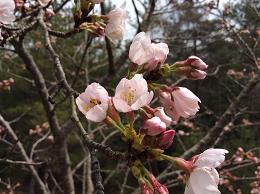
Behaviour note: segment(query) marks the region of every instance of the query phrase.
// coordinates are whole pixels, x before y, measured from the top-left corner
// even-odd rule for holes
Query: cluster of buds
[[[40,125],[36,125],[35,128],[33,128],[29,129],[29,135],[34,135],[35,134],[42,135],[43,131],[49,128],[49,123],[48,122],[44,122],[44,123]]]
[[[231,160],[237,163],[241,163],[247,159],[248,160],[250,160],[254,162],[254,163],[258,163],[259,162],[259,158],[254,155],[254,153],[249,151],[250,152],[246,152],[242,147],[239,147],[236,152],[232,157]]]
[[[166,130],[166,124],[162,121],[161,121],[160,117],[154,116],[156,117],[150,118],[152,119],[145,120],[143,125],[141,128],[141,134],[144,134],[144,137],[141,144],[154,148],[166,149],[171,146],[175,133],[175,131],[173,130]]]
[[[11,85],[14,83],[14,79],[12,78],[7,79],[9,80],[4,80],[0,81],[0,89],[6,90],[10,90],[11,89]]]
[[[184,76],[189,79],[193,79],[195,80],[199,79],[203,79],[205,78],[207,74],[205,71],[207,69],[208,65],[202,61],[199,57],[195,56],[191,56],[186,59],[187,60],[182,61],[178,61],[174,63],[174,64],[170,66],[167,64],[161,68],[161,72],[163,72],[163,74],[168,74],[171,72]]]

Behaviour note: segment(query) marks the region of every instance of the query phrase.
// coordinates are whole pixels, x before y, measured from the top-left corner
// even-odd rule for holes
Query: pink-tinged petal
[[[168,116],[165,114],[164,109],[163,107],[159,107],[155,109],[154,116],[156,116],[160,118],[162,122],[163,121],[166,125],[167,127],[171,125],[172,121],[172,119]]]
[[[220,164],[224,162],[225,158],[225,154],[229,153],[228,152],[227,150],[223,149],[217,149],[211,148],[207,150],[200,154],[198,158],[195,163],[195,166],[200,167],[210,167],[215,168],[219,166]]]
[[[90,84],[87,88],[86,87],[85,94],[89,96],[89,98],[98,99],[102,102],[107,103],[108,101],[108,97],[109,97],[108,93],[104,87],[103,87],[98,83],[94,83]]]
[[[147,92],[137,99],[134,103],[134,104],[131,105],[132,110],[137,110],[142,107],[148,105],[151,101],[153,97],[153,93],[152,90],[149,94],[149,92]]]
[[[115,97],[114,96],[113,101],[114,105],[117,110],[117,111],[122,112],[128,112],[132,111],[131,107],[123,100],[119,98]]]
[[[152,53],[151,46],[151,40],[149,35],[143,32],[139,32],[135,37],[131,45],[130,46],[129,53],[129,57],[132,62],[138,64],[138,65],[142,65],[148,61],[149,61],[150,57],[150,53]]]
[[[200,70],[204,70],[207,69],[208,65],[202,61],[199,57],[195,56],[190,56],[186,61],[187,64],[190,64],[194,67]]]
[[[99,122],[103,121],[106,117],[107,114],[108,104],[100,104],[102,105],[97,105],[90,109],[85,115],[88,120],[95,122]]]
[[[129,85],[130,87],[135,89],[135,93],[133,101],[135,101],[139,98],[145,93],[148,92],[148,86],[146,80],[144,79],[142,74],[135,74],[133,78],[129,81]]]
[[[214,177],[216,176],[216,171],[205,168],[195,168],[190,175],[188,186],[189,188],[190,186],[194,193],[195,194],[220,194],[220,192],[218,189],[218,187],[216,181]],[[187,194],[186,192],[185,194]]]
[[[204,71],[195,69],[195,71],[194,69],[191,73],[191,78],[196,79],[204,79],[207,75],[208,74]]]
[[[79,97],[76,98],[76,103],[79,110],[85,115],[87,112],[88,111],[84,108],[86,105],[86,103]]]
[[[160,134],[166,130],[166,124],[164,122],[163,123],[159,117],[153,117],[153,118],[146,120],[143,125],[142,128],[146,134],[147,135],[152,136],[156,136]]]
[[[124,26],[119,25],[114,23],[110,23],[106,25],[105,32],[106,36],[113,41],[122,39],[124,35],[125,30]]]

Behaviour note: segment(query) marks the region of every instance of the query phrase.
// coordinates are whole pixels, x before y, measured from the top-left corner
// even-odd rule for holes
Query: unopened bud
[[[146,120],[143,125],[142,128],[143,131],[146,135],[155,136],[160,134],[166,130],[166,124],[164,122],[163,123],[159,117],[153,117],[153,118]]]
[[[175,130],[168,130],[164,132],[163,132],[160,137],[159,142],[159,147],[162,149],[166,149],[171,146],[172,142],[173,144],[173,139],[175,135]]]

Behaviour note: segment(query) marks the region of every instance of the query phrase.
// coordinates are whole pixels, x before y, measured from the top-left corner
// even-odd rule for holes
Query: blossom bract
[[[86,88],[85,92],[81,93],[76,99],[76,103],[80,111],[85,115],[88,120],[95,122],[99,122],[103,121],[106,117],[107,114],[109,97],[108,93],[104,87],[97,83],[92,83]]]
[[[14,11],[15,7],[15,3],[14,0],[1,0],[0,3],[0,22],[6,24],[12,23],[15,19]]]
[[[187,118],[194,115],[199,111],[199,107],[198,103],[201,102],[199,98],[196,95],[186,88],[182,87],[179,87],[174,89],[171,93],[169,92],[162,92],[160,95],[160,101],[163,106],[165,109],[166,114],[170,116],[173,120],[177,120],[181,117]]]
[[[136,74],[133,78],[129,80],[125,78],[121,79],[119,83],[116,88],[115,96],[113,98],[113,102],[116,109],[120,112],[129,112],[135,110],[137,110],[142,107],[148,105],[151,101],[153,97],[153,91],[149,92],[147,83],[142,74]]]

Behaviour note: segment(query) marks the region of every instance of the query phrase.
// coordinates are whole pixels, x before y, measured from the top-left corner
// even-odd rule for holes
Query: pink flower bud
[[[203,70],[207,69],[208,65],[202,61],[199,57],[195,56],[190,56],[189,58],[188,56],[188,60],[187,58],[185,62],[186,65],[190,65],[196,68],[196,69]]]
[[[152,185],[154,190],[154,194],[169,194],[167,187],[158,182],[158,181],[151,173],[148,177],[149,180]]]
[[[166,124],[164,122],[163,123],[159,117],[153,117],[153,118],[146,120],[143,125],[142,129],[146,134],[151,136],[155,136],[160,134],[166,130]]]
[[[208,65],[202,61],[199,57],[194,56],[190,56],[189,58],[184,61],[177,61],[173,66],[173,68],[174,72],[179,73],[177,74],[183,75],[190,79],[203,79],[205,78],[207,74],[204,70],[207,69]]]
[[[166,149],[173,143],[173,139],[175,135],[175,130],[166,130],[168,131],[164,131],[161,135],[159,141],[159,147],[162,149]]]
[[[138,184],[140,184],[141,194],[154,194],[154,192],[144,181],[140,183]]]

